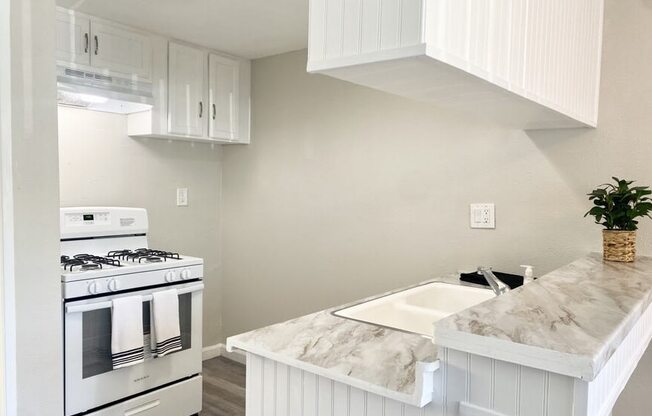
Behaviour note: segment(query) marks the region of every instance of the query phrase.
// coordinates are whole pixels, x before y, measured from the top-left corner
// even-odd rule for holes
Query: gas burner
[[[180,260],[181,259],[178,253],[175,253],[166,251],[143,248],[132,250],[122,250],[110,251],[106,257],[141,263],[143,262],[148,263],[153,263],[166,261],[170,259]]]
[[[164,261],[164,259],[160,257],[152,256],[148,256],[146,257],[139,257],[138,260],[139,263],[145,262],[146,263],[158,263]]]
[[[77,266],[82,271],[102,269],[103,265],[107,265],[117,267],[121,267],[120,261],[116,259],[86,254],[79,254],[72,257],[66,256],[61,256],[60,259],[61,264],[65,270],[73,271]]]

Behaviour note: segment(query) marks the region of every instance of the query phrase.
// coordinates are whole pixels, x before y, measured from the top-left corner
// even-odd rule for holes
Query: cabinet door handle
[[[203,103],[201,100],[199,103],[199,118],[202,118],[203,112]]]
[[[89,34],[87,33],[84,34],[85,44],[84,49],[84,53],[88,53],[89,49]]]
[[[99,47],[99,40],[97,35],[95,35],[94,38],[95,43],[95,47],[94,54],[97,55],[98,55]]]
[[[212,119],[215,120],[216,118],[216,105],[214,104],[212,104]]]

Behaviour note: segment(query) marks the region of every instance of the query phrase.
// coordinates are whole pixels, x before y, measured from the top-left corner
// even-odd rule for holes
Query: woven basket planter
[[[605,261],[626,262],[632,262],[635,260],[636,250],[636,231],[603,230],[603,257]]]

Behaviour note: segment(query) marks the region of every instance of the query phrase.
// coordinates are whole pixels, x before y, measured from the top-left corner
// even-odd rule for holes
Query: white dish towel
[[[153,321],[153,329],[155,346],[153,351],[159,358],[175,351],[181,350],[182,347],[181,342],[179,318],[179,295],[176,289],[162,291],[153,293],[152,309]]]
[[[116,369],[142,363],[144,360],[144,343],[142,306],[143,302],[141,296],[129,296],[112,300],[112,330],[111,347],[113,368]]]

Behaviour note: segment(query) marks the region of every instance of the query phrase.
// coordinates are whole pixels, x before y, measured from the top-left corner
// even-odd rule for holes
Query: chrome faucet
[[[491,267],[487,267],[479,266],[477,269],[477,273],[482,274],[496,295],[497,296],[507,293],[511,290],[509,286],[496,277],[493,272]]]

